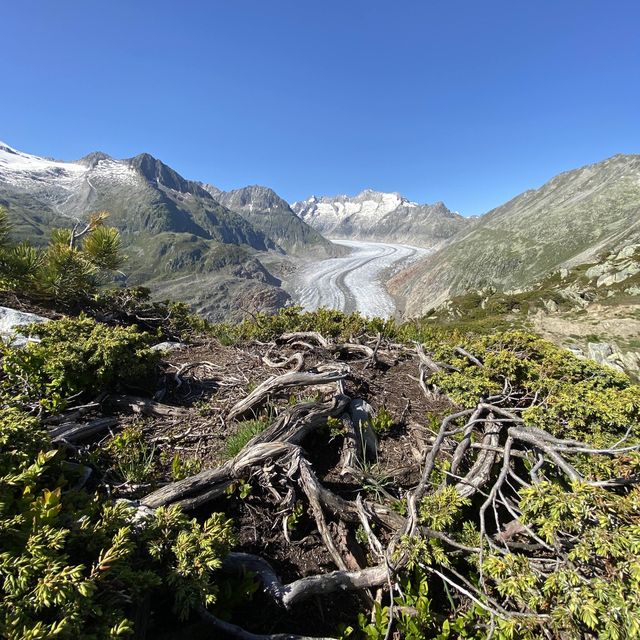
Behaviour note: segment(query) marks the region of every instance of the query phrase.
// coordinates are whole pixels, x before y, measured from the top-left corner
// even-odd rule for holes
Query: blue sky
[[[0,3],[0,139],[27,152],[73,160],[95,149],[124,158],[147,150],[189,178],[207,181],[227,189],[255,183],[269,185],[290,201],[316,194],[355,193],[365,188],[400,192],[418,202],[442,201],[465,215],[481,213],[563,171],[619,153],[640,153],[640,3],[635,0],[490,0],[394,1],[358,0],[174,0],[10,0]]]

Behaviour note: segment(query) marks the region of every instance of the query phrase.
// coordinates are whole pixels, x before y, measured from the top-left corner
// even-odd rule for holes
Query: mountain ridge
[[[640,237],[640,154],[617,154],[598,163],[592,163],[554,176],[537,189],[527,190],[481,216],[447,245],[390,280],[391,291],[399,298],[406,299],[405,313],[410,316],[420,315],[451,297],[472,290],[490,286],[500,290],[517,289],[533,282],[555,269],[587,261],[599,252],[613,250]]]
[[[381,192],[366,188],[354,196],[345,195],[331,196],[312,196],[305,200],[296,202],[290,205],[297,215],[324,235],[337,238],[395,242],[418,245],[427,248],[435,248],[448,241],[468,225],[469,220],[449,210],[442,201],[431,204],[418,204],[406,198],[397,192]]]

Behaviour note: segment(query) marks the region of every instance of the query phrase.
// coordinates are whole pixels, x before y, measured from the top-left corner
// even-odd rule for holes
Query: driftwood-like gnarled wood
[[[331,346],[330,351],[334,353],[343,354],[354,354],[363,356],[363,360],[368,360],[375,362],[376,355],[373,348],[366,345],[351,343],[344,343]]]
[[[304,355],[300,352],[296,352],[296,353],[280,361],[276,361],[272,360],[266,355],[262,357],[262,360],[265,365],[271,368],[281,369],[293,365],[292,371],[297,372],[302,370],[304,366]]]
[[[245,448],[249,448],[259,443],[284,441],[294,444],[299,444],[313,431],[325,425],[329,417],[337,417],[343,413],[349,402],[349,397],[342,395],[336,395],[331,401],[323,403],[316,402],[299,404],[287,409],[264,431],[258,434],[248,442]]]
[[[226,637],[235,638],[239,640],[338,640],[335,638],[310,636],[284,633],[270,634],[256,634],[248,631],[236,625],[218,618],[205,609],[200,607],[199,612],[202,620],[216,629],[224,633]]]
[[[291,451],[290,447],[299,443],[314,430],[326,424],[327,418],[341,414],[347,405],[348,399],[344,396],[337,396],[329,403],[311,403],[292,407],[279,416],[271,426],[248,442],[235,458],[215,469],[203,471],[195,475],[161,488],[146,496],[141,502],[145,506],[156,508],[160,506],[177,503],[186,509],[192,509],[220,496],[233,481],[241,477],[244,470],[270,457],[274,458]]]
[[[147,416],[164,417],[185,417],[190,415],[188,410],[163,404],[146,398],[131,396],[110,397],[107,402],[111,407],[123,410],[127,410]]]
[[[321,347],[326,348],[330,345],[329,341],[322,336],[319,332],[311,331],[307,332],[295,332],[282,334],[278,340],[278,342],[285,342],[289,343],[302,341],[303,342],[314,342]]]
[[[89,439],[106,430],[116,426],[119,422],[117,418],[113,417],[107,417],[103,418],[99,418],[88,423],[82,424],[75,422],[66,422],[49,429],[49,433],[54,443],[59,442],[63,442],[74,443]]]
[[[353,421],[349,415],[346,414],[342,416],[343,440],[343,445],[341,453],[340,466],[340,474],[345,475],[349,469],[353,468],[360,462],[363,449],[359,429],[356,429]]]
[[[315,372],[292,372],[267,379],[245,398],[234,405],[229,412],[227,418],[229,420],[235,419],[247,413],[272,395],[293,387],[321,385],[345,379],[348,373],[334,368]]]
[[[455,486],[458,493],[464,497],[471,497],[490,480],[491,473],[497,458],[498,454],[495,449],[499,441],[499,435],[501,431],[501,424],[489,420],[486,424],[484,435],[481,444],[489,448],[480,450],[473,465],[462,481],[458,482]]]
[[[253,572],[262,583],[265,590],[274,600],[278,604],[288,608],[311,597],[341,591],[359,590],[379,586],[385,583],[388,579],[388,570],[384,563],[358,571],[346,571],[340,570],[323,574],[308,576],[287,584],[283,585],[275,571],[267,561],[251,554],[241,553],[229,553],[223,561],[223,569],[228,571],[244,569]]]

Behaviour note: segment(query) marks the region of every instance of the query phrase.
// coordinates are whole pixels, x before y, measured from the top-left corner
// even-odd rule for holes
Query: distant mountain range
[[[354,196],[341,195],[333,197],[320,197],[312,196],[306,200],[294,203],[290,206],[298,216],[325,236],[339,238],[404,243],[431,248],[438,247],[471,224],[471,220],[451,211],[441,201],[431,205],[412,202],[397,193],[384,193],[367,189]]]
[[[317,249],[316,253],[320,253],[326,256],[339,252],[338,248],[325,239],[318,230],[307,224],[295,214],[290,205],[270,188],[256,185],[246,187],[226,192],[207,184],[202,184],[203,188],[210,193],[215,200],[230,210],[237,212],[255,227],[271,238],[288,253],[295,254],[309,251],[310,247]]]
[[[145,284],[157,294],[183,299],[213,319],[238,319],[247,311],[274,310],[291,301],[276,274],[295,270],[302,261],[342,256],[349,249],[332,243],[329,238],[403,243],[432,249],[427,258],[394,276],[388,285],[406,316],[417,316],[441,304],[447,299],[476,289],[516,290],[526,288],[556,269],[596,261],[597,256],[640,241],[640,155],[621,155],[556,176],[540,188],[526,192],[482,216],[471,219],[450,211],[443,203],[417,204],[397,194],[365,190],[355,196],[313,197],[290,205],[269,188],[255,185],[226,192],[210,184],[185,179],[166,164],[146,153],[120,161],[96,151],[73,163],[34,156],[0,143],[0,206],[7,207],[16,237],[44,245],[53,226],[69,226],[99,209],[111,212],[109,223],[120,229],[128,258],[126,268],[127,284]]]
[[[129,159],[117,160],[97,151],[72,163],[29,155],[0,142],[0,204],[8,209],[15,237],[45,244],[52,228],[70,225],[94,212],[107,209],[110,213],[109,223],[120,230],[129,260],[125,268],[129,283],[149,285],[158,295],[176,294],[215,319],[227,318],[242,309],[274,310],[289,301],[288,295],[279,286],[280,282],[260,263],[260,256],[273,253],[324,257],[343,254],[344,248],[333,245],[296,216],[287,203],[268,188],[253,187],[225,193],[210,186],[185,179],[167,165],[146,153]]]

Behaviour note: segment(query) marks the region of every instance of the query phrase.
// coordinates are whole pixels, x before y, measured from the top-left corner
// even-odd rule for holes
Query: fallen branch
[[[107,402],[112,408],[127,410],[147,416],[162,417],[173,417],[177,418],[189,416],[189,411],[183,408],[175,407],[157,402],[149,399],[133,396],[120,396],[109,398]]]
[[[226,416],[228,420],[236,419],[250,411],[255,407],[263,402],[272,395],[293,387],[322,385],[344,379],[348,376],[346,372],[328,369],[316,372],[292,372],[267,379],[245,398],[234,405]]]

